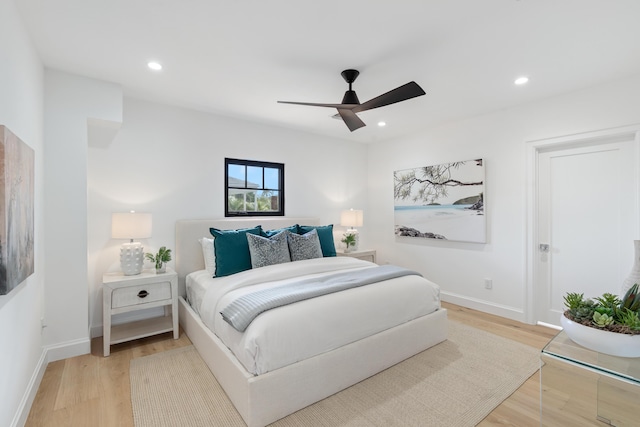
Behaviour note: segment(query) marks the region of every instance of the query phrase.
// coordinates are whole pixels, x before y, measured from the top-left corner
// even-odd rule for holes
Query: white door
[[[595,140],[589,139],[574,141],[570,144],[553,144],[537,150],[537,240],[534,246],[534,278],[533,303],[536,320],[559,326],[561,314],[564,310],[563,297],[567,292],[584,293],[585,297],[595,297],[607,292],[619,295],[623,280],[629,272],[633,261],[633,240],[638,238],[638,185],[636,144],[634,134],[628,134],[622,137],[616,136]]]

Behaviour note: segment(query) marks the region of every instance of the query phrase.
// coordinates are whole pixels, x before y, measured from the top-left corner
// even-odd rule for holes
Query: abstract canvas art
[[[480,243],[486,243],[486,225],[484,213],[484,159],[470,160],[394,171],[394,206],[395,232],[396,236],[412,237]]]
[[[0,295],[5,295],[15,288],[34,272],[34,151],[10,131],[7,127],[0,125]]]

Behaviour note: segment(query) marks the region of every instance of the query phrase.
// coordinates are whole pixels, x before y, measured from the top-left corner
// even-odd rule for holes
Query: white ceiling
[[[129,96],[360,142],[383,141],[436,124],[528,102],[640,73],[640,0],[186,0],[15,0],[45,66],[120,84]],[[276,100],[339,103],[347,86],[339,73],[346,68],[357,68],[361,73],[354,86],[361,103],[414,79],[428,95],[359,114],[368,126],[351,133],[341,121],[331,119],[335,109],[277,104]],[[151,72],[145,65],[155,59],[164,65],[162,72]],[[520,75],[530,76],[529,84],[515,87],[513,80]],[[375,124],[382,119],[389,124],[383,129]]]

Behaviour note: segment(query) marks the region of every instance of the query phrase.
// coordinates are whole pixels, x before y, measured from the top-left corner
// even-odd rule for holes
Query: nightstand
[[[349,252],[340,251],[336,251],[338,256],[344,256],[356,258],[371,262],[376,263],[376,250],[357,250]]]
[[[103,328],[104,356],[109,356],[111,345],[171,331],[175,340],[179,338],[178,319],[178,284],[176,272],[168,268],[166,273],[156,274],[154,270],[146,270],[137,275],[126,276],[121,272],[103,274]],[[111,325],[112,315],[163,306],[164,306],[165,316],[157,317],[115,325]]]

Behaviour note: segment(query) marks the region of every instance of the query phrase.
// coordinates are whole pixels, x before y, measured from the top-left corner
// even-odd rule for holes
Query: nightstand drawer
[[[112,303],[111,308],[115,309],[116,308],[139,305],[162,300],[169,300],[172,298],[171,291],[171,282],[161,282],[159,283],[133,286],[129,287],[114,289],[112,295]]]

